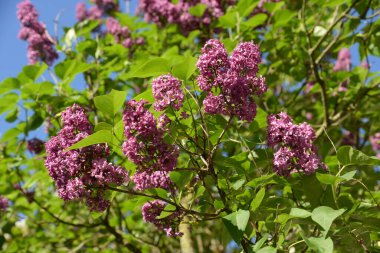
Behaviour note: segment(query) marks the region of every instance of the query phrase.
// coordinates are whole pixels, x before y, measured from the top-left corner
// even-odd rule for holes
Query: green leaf
[[[218,21],[219,21],[219,25],[224,28],[228,28],[233,27],[236,25],[237,12],[235,11],[229,11],[224,15],[220,17]]]
[[[332,253],[333,251],[333,240],[332,242],[331,238],[326,238],[326,239],[322,237],[318,238],[314,237],[309,237],[311,238],[303,238],[310,249],[314,250],[319,253]]]
[[[190,78],[193,73],[195,72],[196,68],[197,58],[189,56],[188,56],[180,63],[174,66],[173,67],[172,72],[173,76],[174,76],[182,80],[186,80]]]
[[[237,3],[237,10],[240,16],[241,17],[245,17],[250,14],[251,14],[253,9],[258,5],[259,1],[245,0],[239,0]],[[260,15],[259,13],[258,15]]]
[[[324,184],[333,185],[342,181],[344,181],[344,179],[340,177],[333,175],[329,174],[325,174],[319,173],[317,171],[316,176],[318,180],[319,181]]]
[[[155,100],[153,96],[152,90],[153,89],[149,88],[147,90],[142,93],[138,95],[133,98],[134,100],[139,101],[142,99],[148,101],[149,103],[153,103]]]
[[[1,103],[0,104],[0,114],[4,113],[4,112],[12,109],[16,106],[19,99],[19,95],[15,93],[8,93],[1,97],[0,98]]]
[[[292,208],[289,215],[295,218],[306,218],[311,216],[312,214],[308,211],[303,209],[297,208]]]
[[[74,79],[77,74],[82,73],[90,69],[95,66],[93,64],[89,64],[85,62],[81,62],[80,60],[76,59],[69,59],[71,60],[66,60],[57,64],[54,68],[56,74],[59,78],[63,80],[66,79]]]
[[[254,199],[252,201],[250,205],[250,210],[253,212],[257,210],[261,204],[263,199],[264,199],[265,195],[265,189],[263,186],[256,195]]]
[[[380,160],[374,157],[370,157],[358,150],[356,150],[350,146],[343,146],[339,148],[337,152],[337,156],[339,161],[342,165],[380,165]]]
[[[162,210],[160,214],[157,218],[158,219],[162,219],[167,217],[171,215],[176,209],[176,207],[170,204],[167,204],[164,209],[165,210]]]
[[[125,101],[127,95],[127,91],[122,91],[112,90],[108,95],[104,95],[95,97],[94,101],[96,108],[100,110],[103,114],[112,118],[119,110],[123,105]]]
[[[106,130],[111,131],[112,129],[112,125],[109,124],[104,122],[100,122],[96,125],[95,126],[94,131],[97,132],[102,130]]]
[[[204,13],[207,8],[207,5],[205,4],[198,3],[198,4],[194,6],[189,8],[188,10],[191,15],[198,17],[202,17]]]
[[[0,94],[2,94],[9,91],[13,90],[21,88],[20,87],[20,83],[18,79],[14,78],[7,78],[2,81],[0,85]]]
[[[267,15],[262,13],[260,14],[254,15],[254,16],[243,23],[245,25],[252,29],[262,25],[264,24],[267,18]]]
[[[311,216],[312,220],[319,224],[323,229],[325,232],[324,234],[326,235],[330,228],[330,227],[334,220],[345,212],[345,209],[343,209],[335,210],[330,207],[326,206],[321,206],[316,208],[315,208],[312,212]]]
[[[75,149],[77,149],[92,145],[102,143],[111,143],[113,136],[111,131],[107,130],[101,130],[97,132],[94,132],[96,133],[90,135],[71,146],[67,149],[65,150],[67,151]]]
[[[205,187],[202,185],[198,187],[196,191],[196,193],[194,197],[194,199],[198,199],[201,195],[202,196],[205,191]]]
[[[132,71],[125,76],[123,77],[128,78],[136,77],[139,78],[144,78],[148,77],[157,76],[161,74],[169,73],[171,68],[171,67],[168,60],[163,58],[155,58],[149,60],[145,62],[140,66],[137,67],[136,70]]]
[[[246,210],[239,209],[239,210],[235,212],[223,217],[222,220],[230,234],[234,241],[239,244],[244,234],[245,229],[248,223],[250,215],[250,212]]]
[[[183,171],[179,172],[177,171],[174,171],[170,172],[170,177],[173,182],[181,189],[183,189],[192,178],[192,172],[190,171]]]
[[[18,107],[15,107],[12,111],[5,116],[5,120],[8,122],[13,122],[17,120],[19,112]]]
[[[277,249],[271,246],[267,246],[263,248],[262,248],[255,252],[258,253],[276,253],[277,251]]]
[[[258,251],[267,240],[269,238],[269,234],[265,234],[259,241],[257,241],[253,247],[253,249],[255,252]]]
[[[274,27],[278,28],[279,27],[284,26],[289,24],[289,23],[297,13],[293,11],[286,9],[282,9],[278,11],[277,11],[274,16],[276,22],[274,23]]]
[[[38,77],[42,75],[48,67],[49,66],[44,63],[40,63],[42,64],[30,65],[28,65],[24,67],[22,72],[21,75],[22,77],[26,77],[33,81],[35,81]]]
[[[215,209],[218,210],[219,210],[225,207],[223,202],[221,200],[215,199],[213,204]]]
[[[353,170],[355,171],[351,171],[347,173],[346,173],[340,177],[348,181],[354,178],[355,174],[356,174],[357,170]]]

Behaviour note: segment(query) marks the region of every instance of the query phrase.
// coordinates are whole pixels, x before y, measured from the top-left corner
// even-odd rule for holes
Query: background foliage
[[[379,160],[369,141],[379,130],[379,70],[362,67],[359,62],[354,62],[348,71],[334,71],[333,66],[340,50],[357,44],[361,60],[368,63],[368,55],[380,57],[380,42],[379,0],[292,1],[265,2],[261,13],[252,12],[260,2],[253,0],[241,0],[225,9],[225,13],[208,26],[184,33],[178,25],[169,23],[162,26],[144,21],[142,17],[116,12],[108,14],[130,29],[132,39],[144,38],[145,43],[127,48],[116,42],[113,36],[96,30],[106,18],[99,20],[86,20],[64,30],[63,36],[56,41],[55,47],[62,54],[53,67],[42,62],[25,66],[19,75],[2,80],[0,87],[0,113],[5,115],[6,120],[17,124],[1,136],[0,153],[0,194],[9,200],[9,208],[0,214],[0,245],[5,252],[179,252],[215,252],[237,251],[254,252],[375,252],[380,250],[379,183]],[[61,128],[60,113],[75,102],[86,109],[95,128],[95,137],[85,139],[75,148],[107,142],[111,149],[111,160],[133,174],[136,166],[122,154],[123,125],[121,121],[123,104],[132,98],[154,102],[151,85],[153,79],[168,73],[181,80],[183,88],[187,89],[183,111],[205,116],[181,118],[181,112],[165,111],[171,120],[170,135],[165,136],[168,142],[178,143],[196,153],[200,151],[191,140],[206,127],[209,144],[204,150],[216,150],[211,159],[215,170],[191,168],[197,163],[202,164],[202,154],[192,156],[182,151],[176,169],[169,176],[179,189],[175,195],[162,189],[151,189],[136,195],[131,186],[108,191],[113,204],[104,212],[90,212],[82,202],[65,202],[58,198],[54,184],[44,165],[45,152],[34,154],[28,151],[27,144],[31,132],[45,128],[49,136],[55,136]],[[240,41],[253,41],[260,46],[263,58],[259,73],[266,78],[268,90],[258,101],[257,117],[250,124],[233,117],[230,123],[228,117],[203,114],[201,107],[205,94],[200,91],[196,82],[198,71],[195,65],[205,42],[214,36],[223,42],[230,53]],[[272,171],[273,151],[266,146],[267,115],[284,111],[298,123],[306,121],[316,130],[318,151],[328,168],[311,175],[295,173],[288,177],[281,177]],[[161,215],[161,219],[180,207],[187,211],[183,220],[185,235],[181,238],[169,237],[141,218],[141,206],[154,197],[178,203],[177,208],[170,205]],[[75,89],[73,83],[82,74],[87,86],[82,90]],[[201,4],[192,9],[192,16],[206,15]],[[348,82],[346,92],[339,89],[343,82]],[[157,118],[160,114],[149,109]]]

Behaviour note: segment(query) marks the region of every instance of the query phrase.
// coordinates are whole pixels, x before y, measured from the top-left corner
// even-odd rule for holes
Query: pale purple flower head
[[[27,150],[33,154],[37,154],[41,153],[44,149],[44,142],[41,140],[37,138],[33,138],[27,141]]]
[[[164,139],[164,132],[167,119],[161,117],[158,124],[150,111],[144,107],[148,103],[142,99],[138,102],[132,100],[128,102],[124,111],[123,121],[125,126],[124,131],[126,139],[123,144],[122,149],[127,158],[137,165],[136,173],[132,177],[136,189],[141,190],[151,188],[161,187],[166,189],[171,185],[171,181],[167,174],[176,167],[179,151],[176,146],[167,144]]]
[[[351,54],[349,50],[350,49],[344,48],[340,50],[338,54],[338,57],[333,70],[336,71],[349,71],[351,67]]]
[[[148,202],[144,204],[142,208],[142,211],[143,221],[151,223],[157,227],[157,229],[162,230],[166,232],[167,236],[181,236],[184,234],[180,232],[179,232],[175,224],[178,219],[180,215],[180,211],[175,211],[170,215],[162,219],[158,218],[163,210],[164,210],[167,204],[164,202],[160,200],[154,200]]]
[[[212,40],[207,41],[202,49],[202,53],[198,60],[197,64],[200,74],[197,80],[200,88],[204,91],[210,91],[213,86],[217,86],[219,84],[218,77],[226,73],[229,67],[228,54],[223,44],[219,40],[215,39],[210,39]]]
[[[33,26],[34,23],[38,22],[38,19],[39,15],[36,9],[32,3],[28,0],[25,0],[23,1],[17,5],[18,10],[17,11],[17,17],[20,21],[22,25],[26,27],[30,27]]]
[[[355,135],[351,132],[347,130],[343,130],[343,131],[342,135],[343,133],[342,143],[343,145],[347,145],[354,146],[356,144],[356,140]]]
[[[258,71],[258,66],[261,62],[261,54],[258,46],[251,42],[244,42],[239,44],[233,51],[230,58],[230,71],[232,71],[238,76],[250,76],[255,77]]]
[[[179,110],[182,106],[184,95],[183,91],[181,89],[181,81],[169,74],[165,74],[167,75],[162,75],[152,81],[152,89],[153,95],[156,100],[153,105],[156,111],[162,111],[171,106],[174,110]]]
[[[110,17],[109,19],[108,17],[106,24],[107,32],[114,36],[114,37],[118,43],[128,37],[130,33],[128,28],[126,27],[122,27],[118,20],[117,20],[114,18]]]
[[[171,121],[167,115],[165,114],[163,114],[159,116],[157,124],[157,127],[163,131],[169,131],[168,127],[171,122]]]
[[[117,3],[113,0],[91,0],[92,3],[96,4],[97,7],[105,13],[109,13],[114,11],[118,11],[119,9],[119,7]]]
[[[257,75],[258,70],[258,65],[261,61],[261,56],[257,45],[251,42],[244,42],[239,44],[235,49],[229,58],[223,44],[219,40],[212,39],[207,42],[202,50],[202,54],[199,58],[197,65],[200,72],[197,80],[200,89],[209,92],[203,102],[205,112],[212,114],[216,114],[221,113],[225,115],[238,116],[240,120],[252,121],[256,114],[256,104],[254,100],[254,96],[261,96],[267,89],[265,82],[265,78]],[[217,93],[211,92],[212,87]]]
[[[380,159],[380,132],[376,133],[374,135],[370,136],[370,142],[373,150],[377,153],[377,157],[379,157]]]
[[[172,182],[167,171],[155,171],[147,169],[143,169],[140,171],[136,171],[136,172],[131,178],[135,185],[134,189],[137,190],[142,191],[146,189],[155,188],[162,188],[168,190],[170,190],[173,186]]]
[[[65,151],[66,149],[91,134],[92,134],[92,126],[88,119],[87,115],[83,108],[77,105],[73,105],[72,107],[68,107],[61,115],[63,127],[57,136],[52,137],[45,145],[47,154],[45,165],[56,184],[59,197],[67,201],[72,200],[84,200],[91,210],[100,211],[107,207],[109,202],[104,197],[105,186],[109,184],[116,185],[121,185],[128,182],[128,173],[122,168],[108,163],[105,158],[109,153],[108,147],[103,144],[98,144],[74,150]],[[98,204],[93,201],[97,200]]]
[[[24,0],[24,1],[17,5],[18,9],[17,16],[20,21],[22,26],[17,37],[28,42],[28,51],[27,55],[28,57],[29,63],[34,64],[40,60],[47,63],[48,65],[52,65],[54,61],[59,57],[53,46],[55,43],[48,34],[44,24],[38,21],[38,15],[37,11],[33,5],[28,0]]]
[[[7,199],[4,197],[0,195],[0,210],[3,212],[5,212],[8,208],[9,207],[9,203],[8,199]]]
[[[127,183],[129,180],[128,176],[128,172],[123,168],[119,166],[116,166],[111,163],[110,163],[104,158],[97,158],[92,161],[92,166],[91,175],[95,180],[97,184],[102,185],[111,185],[109,184],[121,185]]]
[[[147,138],[155,135],[157,131],[156,122],[154,117],[144,106],[149,102],[142,100],[138,102],[134,100],[130,100],[126,105],[123,116],[123,121],[125,126],[124,133],[127,138],[136,134],[142,136],[143,138]]]
[[[82,21],[83,21],[88,18],[88,15],[85,3],[81,2],[76,5],[76,16],[77,20],[81,22]]]
[[[226,8],[235,1],[206,0],[191,0],[193,1],[180,0],[175,3],[169,0],[139,0],[137,14],[143,14],[146,21],[155,23],[161,27],[170,24],[177,24],[181,32],[185,35],[194,30],[199,29],[210,29],[212,21],[215,21],[224,14]],[[198,4],[202,4],[206,5],[206,9],[201,17],[193,16],[190,12],[190,8]]]
[[[369,69],[370,68],[370,64],[365,60],[363,60],[360,65],[362,67],[366,69]]]
[[[131,38],[126,38],[122,43],[122,45],[126,48],[131,48],[133,45],[133,39]]]
[[[141,45],[145,44],[145,41],[144,37],[139,37],[135,40],[135,44],[137,45]]]
[[[103,15],[103,11],[98,7],[96,6],[92,6],[88,11],[88,19],[91,20],[97,20],[101,19]]]
[[[325,169],[326,167],[320,160],[316,153],[316,148],[313,143],[316,137],[314,129],[306,123],[303,123],[298,125],[294,124],[292,120],[286,113],[282,112],[276,115],[268,115],[268,127],[267,138],[268,146],[276,150],[273,162],[273,169],[280,175],[287,176],[293,172],[302,172],[306,174],[312,174],[319,168]]]

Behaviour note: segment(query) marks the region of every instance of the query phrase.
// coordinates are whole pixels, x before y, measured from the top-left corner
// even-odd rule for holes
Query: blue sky
[[[16,76],[27,63],[26,53],[27,43],[18,39],[17,36],[20,26],[16,16],[16,5],[22,0],[0,0],[0,29],[2,32],[2,36],[0,40],[0,56],[2,59],[0,62],[0,82],[4,79],[8,77]],[[75,6],[81,0],[31,0],[38,10],[40,15],[40,20],[46,24],[48,29],[51,34],[54,34],[54,21],[58,13],[61,13],[58,26],[58,35],[62,36],[63,27],[67,27],[72,26],[75,22]],[[352,61],[354,66],[360,64],[360,60],[358,54],[358,50],[357,46],[353,46],[351,50],[353,57]],[[13,126],[4,121],[3,116],[0,116],[0,135]],[[379,58],[370,57],[370,62],[372,66],[372,71],[380,70],[380,62]],[[136,7],[137,0],[132,1],[131,9],[134,10]],[[125,10],[124,1],[120,1],[122,2],[122,10]]]

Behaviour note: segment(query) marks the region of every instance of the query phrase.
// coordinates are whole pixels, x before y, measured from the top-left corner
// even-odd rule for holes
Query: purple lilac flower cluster
[[[370,142],[373,150],[377,153],[377,156],[380,160],[380,132],[376,133],[372,136],[370,138]]]
[[[43,141],[37,138],[33,138],[27,141],[27,150],[33,154],[38,154],[42,152],[44,148],[44,144],[45,144]]]
[[[54,48],[55,42],[49,35],[44,24],[38,21],[39,16],[37,10],[29,0],[25,0],[17,5],[18,10],[17,13],[17,17],[21,23],[22,27],[19,32],[18,36],[19,38],[28,42],[28,57],[29,63],[34,64],[40,60],[47,63],[48,65],[52,65],[54,61],[58,58],[58,55]]]
[[[125,127],[124,132],[126,139],[122,146],[123,151],[127,158],[137,165],[136,173],[132,177],[132,179],[135,184],[135,189],[142,190],[149,188],[155,188],[160,187],[164,189],[171,189],[172,183],[168,174],[171,171],[176,167],[179,151],[177,147],[173,145],[167,145],[163,137],[163,129],[157,127],[157,123],[153,115],[145,107],[147,101],[141,100],[138,102],[132,100],[127,103],[124,111],[123,120]]]
[[[76,17],[79,22],[81,22],[85,20],[99,20],[103,15],[103,13],[101,9],[100,9],[96,6],[94,6],[87,10],[85,3],[78,3],[76,7]]]
[[[350,49],[344,48],[339,51],[337,60],[333,69],[335,71],[350,71],[352,63],[351,60],[351,54],[349,50]],[[348,86],[349,80],[344,80],[339,86],[338,91],[341,92],[346,92]]]
[[[349,71],[351,67],[352,62],[351,61],[351,54],[349,50],[350,49],[344,48],[339,51],[337,60],[333,69],[335,71]]]
[[[71,107],[68,107],[61,115],[63,127],[57,136],[52,137],[46,144],[47,158],[46,156],[45,165],[56,184],[59,197],[65,200],[84,200],[90,209],[96,211],[103,211],[111,204],[105,197],[106,186],[112,184],[117,185],[121,185],[128,182],[128,173],[124,168],[112,165],[105,158],[109,153],[108,147],[103,144],[99,144],[86,147],[75,150],[66,151],[66,149],[91,134],[92,134],[92,126],[83,108],[75,104]]]
[[[273,168],[279,175],[288,176],[293,172],[302,172],[306,174],[312,174],[319,168],[325,169],[326,167],[320,160],[316,152],[316,148],[313,143],[316,137],[314,129],[306,123],[303,123],[299,125],[294,124],[291,118],[286,113],[282,112],[276,115],[268,115],[268,128],[267,139],[269,147],[270,147],[276,150],[273,162]]]
[[[4,197],[0,195],[0,210],[3,212],[5,212],[9,206],[9,201]]]
[[[254,95],[261,96],[267,89],[264,77],[257,77],[258,65],[261,61],[261,55],[258,46],[251,42],[245,42],[241,43],[237,46],[229,57],[224,45],[219,41],[215,39],[211,39],[206,43],[202,49],[202,54],[197,62],[197,66],[200,72],[197,81],[201,90],[209,92],[203,102],[204,108],[207,113],[214,114],[220,113],[226,115],[237,116],[242,120],[252,121],[256,114],[256,104],[254,100]]]
[[[181,85],[181,81],[169,74],[165,74],[167,75],[162,75],[152,81],[152,90],[155,100],[156,100],[153,105],[156,111],[162,111],[166,109],[166,108],[170,106],[178,111],[182,106],[183,101],[184,97],[184,94],[180,87]]]
[[[180,212],[176,211],[174,212],[170,215],[164,218],[160,219],[158,219],[161,213],[164,209],[166,205],[166,203],[162,201],[158,200],[154,200],[144,204],[142,208],[142,212],[143,220],[150,223],[154,224],[157,228],[166,232],[167,236],[181,236],[184,234],[181,232],[177,231],[177,227],[173,226],[174,222],[173,221],[180,216]]]
[[[356,144],[356,140],[355,136],[352,132],[347,130],[343,130],[343,132],[342,145],[346,145],[355,146]]]
[[[128,48],[132,47],[133,44],[140,45],[145,43],[144,37],[140,37],[136,39],[134,39],[130,36],[130,32],[128,28],[129,27],[123,27],[119,22],[119,21],[114,18],[111,17],[107,19],[106,26],[107,32],[112,35],[115,39],[117,43],[121,43],[124,47]]]
[[[209,27],[213,20],[216,20],[224,14],[226,7],[232,3],[232,1],[210,0],[194,0],[188,1],[184,0],[180,0],[175,4],[169,0],[139,0],[137,13],[144,13],[144,18],[146,21],[155,23],[160,26],[164,26],[168,23],[173,23],[178,25],[183,33],[187,34],[191,31],[204,27]],[[198,4],[203,4],[207,6],[206,10],[201,17],[193,16],[190,12],[190,8],[195,6]]]
[[[87,11],[86,4],[82,2],[81,2],[77,4],[76,9],[76,17],[78,21],[91,20],[98,20],[102,18],[105,14],[115,11],[119,11],[119,7],[117,3],[113,0],[92,0],[91,2],[95,4],[95,6],[93,6],[89,9]]]

